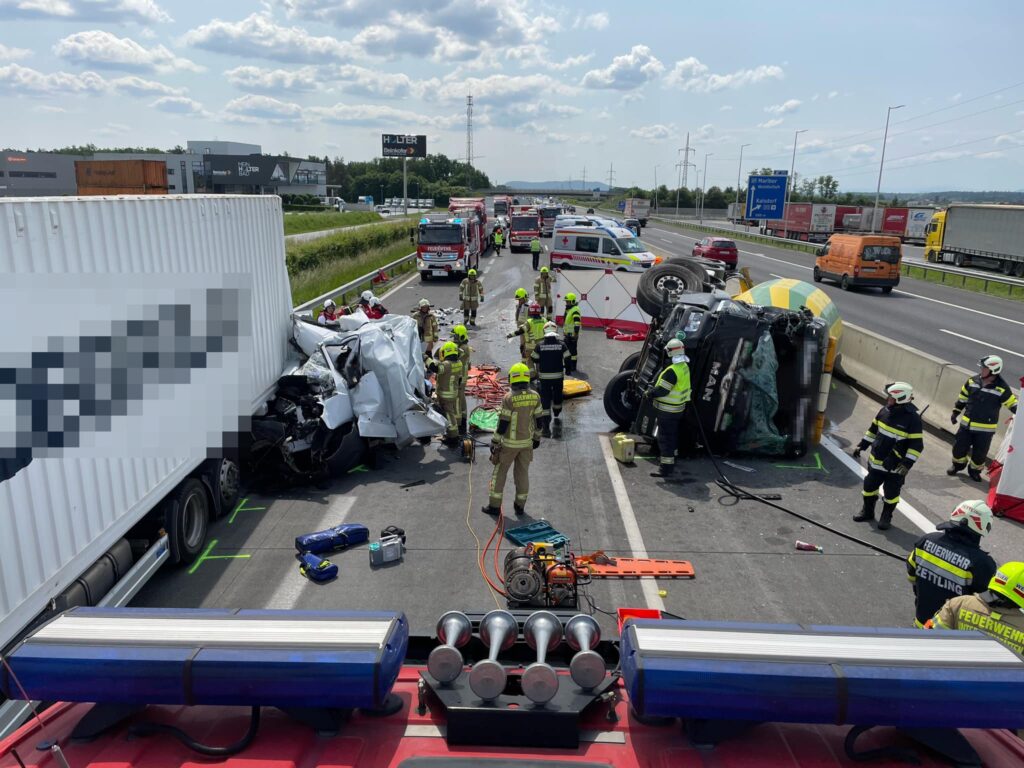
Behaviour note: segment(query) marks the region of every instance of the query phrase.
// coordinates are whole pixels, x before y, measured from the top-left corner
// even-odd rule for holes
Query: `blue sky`
[[[267,151],[367,159],[380,153],[380,132],[426,133],[431,151],[465,157],[465,95],[475,97],[475,164],[497,181],[564,179],[608,179],[610,165],[617,184],[675,183],[687,131],[697,171],[707,166],[708,184],[735,185],[741,144],[744,172],[762,165],[788,169],[795,130],[800,130],[796,172],[805,175],[833,174],[843,190],[874,190],[887,106],[906,105],[893,113],[883,189],[1024,189],[1024,57],[1021,52],[1024,2],[824,3],[612,3],[539,0],[241,0],[215,3],[190,0],[0,0],[0,145],[18,148],[84,143],[170,147],[190,139],[216,138],[261,143]]]

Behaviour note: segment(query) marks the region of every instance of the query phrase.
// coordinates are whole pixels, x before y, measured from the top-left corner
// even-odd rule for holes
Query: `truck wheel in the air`
[[[618,372],[608,383],[604,393],[603,401],[606,413],[620,428],[629,429],[635,420],[638,404],[634,398],[630,384],[634,374],[632,370]]]
[[[632,371],[636,369],[642,354],[642,350],[631,354],[623,361],[619,368],[619,372]]]
[[[205,486],[199,479],[192,477],[185,480],[175,489],[165,502],[165,528],[168,534],[171,557],[173,561],[186,565],[192,563],[200,554],[206,542],[210,516],[210,499]]]
[[[669,303],[673,303],[682,292],[702,292],[704,280],[690,269],[680,264],[663,263],[644,272],[637,286],[637,301],[642,310],[653,317],[659,317],[663,310],[663,294],[667,290]]]

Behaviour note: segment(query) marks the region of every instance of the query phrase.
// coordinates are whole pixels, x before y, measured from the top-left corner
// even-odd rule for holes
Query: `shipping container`
[[[951,262],[959,266],[980,266],[999,269],[1005,274],[1024,278],[1024,206],[996,205],[951,205],[947,210],[934,215],[927,234],[925,253],[925,260]]]
[[[167,188],[123,187],[86,187],[78,186],[78,196],[86,197],[99,196],[140,195],[164,195],[168,194]]]
[[[127,188],[145,190],[156,188],[164,190],[168,189],[167,168],[163,161],[147,160],[91,160],[75,162],[76,181],[79,188],[95,188],[100,187]]]
[[[23,375],[65,386],[50,388],[42,417],[27,399],[9,403],[0,434],[0,649],[166,498],[194,485],[197,472],[208,480],[210,462],[223,469],[231,435],[245,434],[244,422],[269,398],[288,361],[291,305],[285,258],[280,197],[219,195],[98,198],[0,198],[0,316],[7,367]],[[174,556],[174,526],[167,523]]]

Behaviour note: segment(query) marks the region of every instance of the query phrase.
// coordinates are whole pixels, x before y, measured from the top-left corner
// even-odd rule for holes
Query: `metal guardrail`
[[[380,267],[375,270],[319,296],[294,307],[293,312],[302,312],[321,305],[326,299],[331,298],[340,304],[347,305],[346,295],[351,292],[359,290],[368,285],[372,285],[372,281],[381,271],[388,272],[395,270],[406,271],[403,267],[408,264],[414,264],[416,259],[416,251]]]

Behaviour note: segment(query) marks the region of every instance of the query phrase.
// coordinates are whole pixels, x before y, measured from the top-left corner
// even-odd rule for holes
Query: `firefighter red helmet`
[[[541,312],[540,304],[534,301],[529,304],[528,309],[528,313],[531,317],[535,315],[539,316]]]

